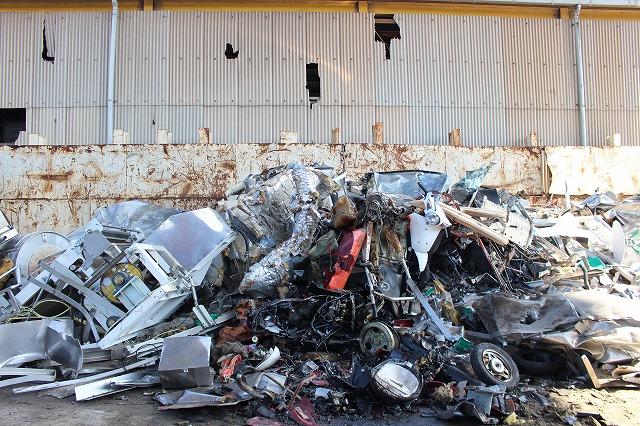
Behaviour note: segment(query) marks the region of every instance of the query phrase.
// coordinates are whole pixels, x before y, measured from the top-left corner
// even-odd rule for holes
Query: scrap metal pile
[[[596,194],[580,204],[537,208],[503,190],[480,186],[492,163],[471,172],[453,186],[447,174],[416,170],[371,174],[350,181],[327,167],[294,164],[253,175],[229,191],[216,207],[186,212],[135,201],[100,208],[89,223],[67,236],[50,231],[21,235],[0,215],[0,387],[13,387],[16,393],[45,390],[59,397],[74,395],[79,402],[139,387],[162,387],[154,395],[160,410],[245,404],[250,423],[289,419],[305,426],[344,414],[372,416],[396,409],[431,410],[440,417],[473,416],[488,425],[514,416],[523,402],[519,374],[582,375],[597,385],[637,385],[640,378],[634,364],[640,355],[640,197],[618,201],[613,193]],[[121,367],[98,372],[86,366],[117,360]],[[596,378],[593,366],[609,368],[615,377],[604,381]]]

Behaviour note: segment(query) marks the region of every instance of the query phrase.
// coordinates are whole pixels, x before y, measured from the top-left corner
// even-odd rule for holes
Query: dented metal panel
[[[203,30],[203,48],[204,105],[213,107],[236,106],[239,100],[239,88],[240,58],[247,54],[246,45],[242,43],[247,39],[240,36],[238,25],[239,21],[239,14],[231,12],[202,12]],[[225,52],[227,43],[231,44],[233,52],[238,52],[238,59],[227,59]]]
[[[268,144],[210,145],[150,145],[35,147],[0,147],[0,191],[3,195],[3,211],[20,232],[29,232],[36,229],[58,229],[62,232],[70,231],[87,222],[97,207],[130,199],[149,200],[157,204],[193,209],[211,205],[223,197],[226,190],[248,175],[272,167],[293,162],[310,163],[320,162],[332,166],[338,171],[346,171],[349,176],[358,176],[371,171],[386,171],[416,169],[447,172],[454,182],[466,172],[492,161],[496,162],[482,183],[494,187],[503,187],[512,193],[539,194],[543,193],[540,166],[540,153],[539,149],[504,147],[463,147],[348,143],[343,145],[272,143]],[[602,189],[608,186],[619,192],[634,193],[640,190],[640,178],[636,172],[637,147],[576,149],[561,147],[546,147],[552,179],[552,192],[564,193],[564,181],[569,180],[572,193],[591,194],[598,186]]]
[[[169,101],[169,20],[169,12],[120,12],[119,19],[117,40],[118,44],[116,63],[116,79],[115,92],[116,108],[126,106],[147,106],[166,105]]]
[[[148,199],[151,194],[160,198],[209,198],[213,200],[221,198],[231,182],[235,183],[238,179],[235,163],[237,159],[234,153],[233,146],[217,145],[202,146],[198,145],[183,145],[179,146],[165,145],[146,146],[136,145],[126,146],[126,190],[113,195],[127,194],[127,197],[134,198]]]

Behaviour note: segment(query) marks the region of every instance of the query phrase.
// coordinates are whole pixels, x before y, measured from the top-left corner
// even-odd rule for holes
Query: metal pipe
[[[586,121],[585,93],[584,84],[584,74],[581,36],[579,16],[581,9],[581,5],[577,4],[575,8],[573,19],[574,33],[576,56],[576,68],[577,76],[578,94],[580,145],[582,146],[587,146]]]
[[[118,21],[118,0],[112,0],[112,10],[111,29],[109,49],[108,70],[107,104],[107,116],[106,137],[105,144],[111,144],[113,139],[114,117],[115,89],[115,76],[116,54],[116,45]]]

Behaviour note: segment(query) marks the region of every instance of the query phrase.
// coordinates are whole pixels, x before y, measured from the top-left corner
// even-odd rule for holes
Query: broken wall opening
[[[318,63],[308,63],[306,66],[306,87],[309,93],[309,102],[311,107],[320,100],[321,96],[320,83],[319,70]]]
[[[390,60],[391,56],[391,39],[401,39],[400,28],[394,18],[394,14],[374,14],[374,21],[375,41],[384,43],[385,49],[385,59]]]
[[[14,144],[18,138],[21,131],[26,131],[26,108],[7,108],[5,109],[0,109],[0,144]]]

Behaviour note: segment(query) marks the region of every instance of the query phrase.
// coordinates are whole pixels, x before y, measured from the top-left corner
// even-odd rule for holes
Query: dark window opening
[[[306,87],[309,93],[309,102],[311,107],[320,100],[321,95],[320,86],[320,81],[318,63],[310,63],[306,65]]]
[[[238,58],[239,52],[240,51],[235,51],[233,50],[233,46],[229,43],[226,44],[225,55],[226,59],[234,59]]]
[[[43,39],[42,58],[45,62],[46,61],[54,63],[55,57],[53,56],[49,56],[49,49],[47,45],[46,27],[46,23],[44,21],[43,23]]]
[[[0,109],[0,144],[14,144],[18,138],[21,131],[26,131],[26,109],[22,108],[12,108],[10,109]]]
[[[375,28],[375,41],[384,43],[385,49],[385,59],[389,60],[391,55],[390,53],[391,39],[401,39],[400,28],[394,19],[392,14],[375,14],[374,16]]]

